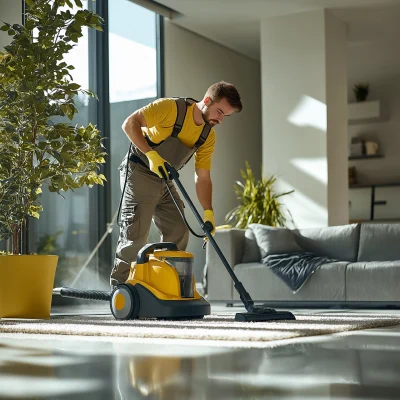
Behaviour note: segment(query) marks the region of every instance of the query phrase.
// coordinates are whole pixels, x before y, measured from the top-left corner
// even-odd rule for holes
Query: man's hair
[[[242,109],[242,105],[239,93],[238,92],[234,85],[223,81],[221,81],[210,86],[207,91],[205,97],[210,97],[212,101],[217,102],[224,98],[227,100],[231,107],[233,107],[239,113]]]

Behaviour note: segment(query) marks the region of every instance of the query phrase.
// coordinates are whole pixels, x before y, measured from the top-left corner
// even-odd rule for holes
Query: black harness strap
[[[186,99],[182,98],[175,98],[175,100],[177,108],[177,116],[171,136],[176,137],[177,137],[182,129],[185,118],[186,117],[187,107]]]
[[[211,130],[211,126],[209,124],[205,124],[205,126],[204,126],[200,136],[196,143],[195,142],[194,148],[197,150],[200,146],[204,144],[207,139],[209,134]]]

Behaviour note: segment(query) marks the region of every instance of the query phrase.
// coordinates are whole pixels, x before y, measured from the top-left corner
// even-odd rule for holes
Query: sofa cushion
[[[369,223],[361,225],[360,242],[358,257],[358,261],[385,261],[400,260],[400,224],[378,224]]]
[[[257,243],[255,235],[253,231],[253,230],[248,228],[245,232],[244,244],[242,260],[242,263],[260,262],[261,260],[261,256],[260,249]]]
[[[345,301],[345,271],[348,263],[343,262],[325,264],[318,268],[301,288],[294,294],[290,288],[266,266],[260,263],[237,264],[234,269],[235,273],[240,281],[251,295],[254,301],[293,301],[297,300],[310,301]],[[233,288],[233,300],[239,300],[239,296],[236,290]]]
[[[359,262],[348,264],[346,271],[346,300],[349,301],[400,301],[399,280],[400,282],[400,261],[379,261],[375,262]]]
[[[254,233],[258,245],[260,249],[261,257],[262,259],[269,255],[302,252],[302,248],[296,243],[295,236],[291,230],[284,228],[276,228],[260,224],[250,224],[249,227]]]
[[[351,225],[335,226],[320,228],[312,228],[296,230],[293,230],[296,240],[300,247],[305,251],[313,253],[313,254],[326,256],[333,259],[352,262],[357,260],[360,226],[359,224],[349,224]]]

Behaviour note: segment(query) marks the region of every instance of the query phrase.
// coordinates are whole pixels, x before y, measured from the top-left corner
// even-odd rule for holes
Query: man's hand
[[[149,161],[149,166],[150,170],[156,174],[161,178],[164,178],[159,170],[159,166],[160,168],[161,166],[165,173],[165,175],[168,179],[168,173],[165,167],[166,162],[155,150],[151,150],[146,153],[145,154]]]
[[[214,215],[213,210],[205,210],[204,212],[204,216],[203,218],[204,222],[208,222],[207,221],[211,222],[212,226],[213,226],[213,230],[210,232],[213,237],[214,237],[216,228],[215,227]],[[204,250],[207,243],[208,243],[209,239],[206,235],[204,238],[203,244],[203,248]]]
[[[204,212],[204,216],[203,218],[204,222],[208,221],[212,223],[213,229],[210,233],[211,233],[213,237],[215,234],[215,223],[213,210],[205,210]]]

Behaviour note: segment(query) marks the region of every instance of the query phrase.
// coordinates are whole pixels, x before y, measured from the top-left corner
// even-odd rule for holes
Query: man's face
[[[213,127],[218,124],[220,124],[225,117],[232,115],[236,110],[230,105],[228,101],[224,98],[217,102],[213,102],[208,96],[204,101],[205,105],[202,111],[203,120],[209,124]]]

